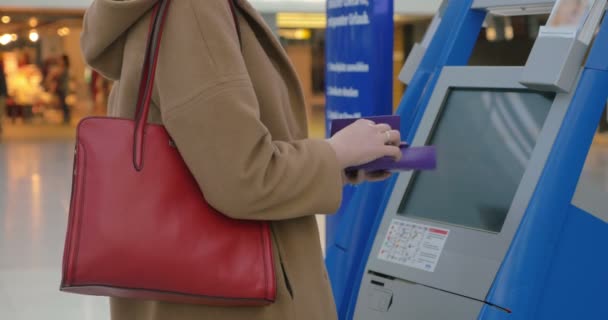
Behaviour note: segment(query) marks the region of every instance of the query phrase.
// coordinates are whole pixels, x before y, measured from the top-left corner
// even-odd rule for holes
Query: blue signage
[[[329,122],[333,119],[392,114],[393,64],[393,0],[327,0],[326,67],[326,128],[329,129]]]
[[[330,131],[330,121],[335,119],[392,114],[393,48],[393,0],[327,0],[326,61],[326,132]],[[333,243],[336,229],[341,217],[340,212],[335,216],[329,217],[327,223],[327,241],[328,247]],[[354,191],[353,187],[346,187],[343,198],[343,207],[347,204]]]
[[[337,119],[392,114],[393,78],[393,0],[327,0],[326,62],[326,127],[329,135],[331,121]],[[348,231],[338,234],[337,230],[356,230],[359,223],[373,224],[375,210],[368,210],[370,214],[359,220],[352,216],[362,213],[349,207],[350,200],[357,187],[344,187],[342,207],[336,215],[327,217],[327,241],[328,271],[331,279],[337,304],[340,305],[342,294],[348,281],[344,276],[349,273],[341,267],[352,263],[352,259],[348,259],[346,252],[352,237],[361,237]]]
[[[392,114],[393,48],[393,0],[327,0],[326,61],[326,132],[330,132],[330,121],[335,119]],[[335,231],[341,218],[341,210],[337,215],[327,218],[327,247],[334,243]],[[343,199],[343,209],[354,192],[354,187],[345,187]]]

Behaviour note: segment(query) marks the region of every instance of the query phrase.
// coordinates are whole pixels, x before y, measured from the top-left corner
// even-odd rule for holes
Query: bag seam
[[[79,192],[79,196],[76,198],[79,200],[78,205],[78,212],[80,212],[80,218],[78,222],[77,236],[77,240],[75,248],[74,259],[76,262],[72,270],[72,278],[75,278],[76,273],[78,264],[77,262],[79,257],[82,232],[81,233],[83,221],[85,216],[83,208],[84,204],[85,192],[86,188],[85,188],[87,177],[86,172],[87,164],[86,149],[83,143],[79,140],[79,147],[83,150],[82,155],[82,159],[83,163],[82,168],[82,182],[80,186],[81,192]]]

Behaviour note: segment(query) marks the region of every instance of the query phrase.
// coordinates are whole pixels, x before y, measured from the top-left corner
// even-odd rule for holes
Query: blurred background
[[[50,2],[38,0],[5,0],[0,2],[0,62],[8,84],[8,97],[6,114],[5,137],[10,138],[47,137],[51,138],[74,135],[70,126],[56,126],[68,121],[73,126],[84,116],[105,114],[108,94],[112,84],[87,67],[81,57],[79,43],[83,13],[89,0],[67,0]],[[318,137],[324,136],[325,74],[325,1],[319,0],[300,1],[290,0],[250,0],[276,32],[297,70],[304,88],[312,135]],[[523,65],[532,45],[539,27],[546,21],[547,15],[515,17],[491,17],[486,22],[487,28],[479,37],[477,46],[470,63],[480,65]],[[395,4],[394,51],[393,57],[394,71],[397,75],[414,44],[421,40],[440,1],[434,0],[396,0]],[[393,89],[395,107],[404,91],[405,86],[395,77]],[[61,95],[67,95],[66,106],[61,105]]]

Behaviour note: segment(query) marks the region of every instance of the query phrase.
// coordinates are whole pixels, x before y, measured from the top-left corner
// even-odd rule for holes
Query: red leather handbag
[[[162,30],[170,0],[161,0],[154,9],[140,89],[136,119],[104,118],[86,118],[78,126],[68,230],[65,244],[61,290],[73,293],[219,306],[254,306],[271,304],[276,298],[276,283],[269,223],[233,220],[212,208],[207,202],[164,127],[146,123],[149,110]]]

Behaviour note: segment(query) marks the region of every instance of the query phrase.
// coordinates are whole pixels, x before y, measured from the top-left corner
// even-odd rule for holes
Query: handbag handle
[[[145,133],[152,97],[156,70],[158,59],[164,24],[166,20],[169,7],[171,0],[160,0],[154,7],[150,24],[144,63],[143,65],[138,94],[138,98],[136,108],[135,124],[133,148],[133,162],[134,168],[138,171],[143,170],[143,157]],[[234,2],[236,0],[228,0],[235,25],[239,42],[241,44],[241,35],[236,13]]]

